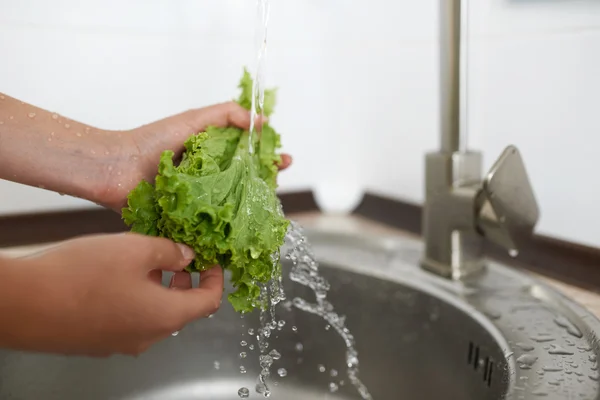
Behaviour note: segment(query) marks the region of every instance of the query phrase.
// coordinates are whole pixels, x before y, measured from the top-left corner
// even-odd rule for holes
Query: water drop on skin
[[[79,132],[77,132],[76,135],[78,137],[82,137],[82,134]]]
[[[59,116],[57,115],[59,114],[53,113],[51,118],[54,120],[57,120]]]
[[[4,100],[5,98],[5,96],[1,95],[0,96],[0,100]]]
[[[69,124],[65,124],[64,126],[67,130],[68,128],[69,130],[70,126]]]
[[[12,120],[14,119],[14,116],[10,116],[9,119]]]
[[[176,331],[171,334],[173,337],[174,337],[178,335],[179,333],[179,331]]]
[[[29,118],[33,118],[37,115],[35,113],[31,112],[29,114],[28,112],[28,116]]]
[[[0,125],[3,125],[5,123],[2,121],[0,121]]]

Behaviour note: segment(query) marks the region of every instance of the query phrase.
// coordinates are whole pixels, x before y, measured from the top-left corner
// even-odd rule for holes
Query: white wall
[[[437,0],[372,0],[367,3],[342,0],[272,1],[269,31],[268,79],[280,88],[280,100],[272,123],[284,134],[284,147],[295,156],[295,166],[280,176],[282,190],[316,187],[332,199],[349,199],[361,188],[415,202],[423,200],[423,153],[437,147]],[[243,0],[202,1],[198,0],[77,1],[73,0],[0,0],[0,91],[99,127],[125,129],[177,112],[232,98],[243,65],[252,65],[255,1]],[[600,185],[594,185],[595,172],[600,170],[600,159],[594,157],[600,145],[600,119],[595,112],[600,106],[600,1],[590,0],[471,0],[471,100],[469,126],[471,148],[483,151],[488,168],[505,145],[513,142],[522,150],[542,209],[539,232],[596,246],[600,245]],[[0,214],[91,206],[83,201],[0,181]]]

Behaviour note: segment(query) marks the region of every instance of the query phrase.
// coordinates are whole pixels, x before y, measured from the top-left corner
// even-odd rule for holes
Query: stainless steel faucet
[[[485,268],[483,253],[484,240],[488,239],[503,246],[513,255],[517,254],[522,245],[531,235],[539,217],[538,206],[520,154],[515,146],[508,146],[500,156],[486,176],[482,178],[482,156],[480,152],[461,149],[466,144],[461,142],[460,128],[461,46],[461,0],[440,0],[440,36],[441,142],[440,151],[426,154],[425,179],[426,192],[423,219],[423,232],[425,244],[425,252],[422,262],[423,268],[448,278],[461,279],[479,272]]]

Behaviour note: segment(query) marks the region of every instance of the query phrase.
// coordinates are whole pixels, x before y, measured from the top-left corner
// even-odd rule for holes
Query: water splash
[[[297,297],[292,300],[292,305],[300,310],[320,316],[340,335],[346,346],[346,355],[347,375],[350,381],[359,393],[363,400],[373,400],[366,386],[359,380],[359,366],[358,353],[355,347],[354,337],[345,325],[345,317],[336,313],[333,306],[327,299],[327,294],[330,288],[329,282],[319,274],[319,265],[299,225],[292,221],[285,240],[291,245],[291,249],[287,252],[286,257],[293,265],[290,272],[290,279],[293,281],[309,288],[314,292],[316,299],[316,304]]]

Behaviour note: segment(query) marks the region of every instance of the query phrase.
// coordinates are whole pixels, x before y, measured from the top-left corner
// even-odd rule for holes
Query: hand
[[[209,316],[219,308],[223,291],[223,275],[221,267],[217,267],[202,273],[200,288],[190,289],[189,274],[180,271],[171,282],[173,288],[169,289],[160,284],[162,270],[181,271],[194,258],[193,250],[164,238],[149,237],[128,233],[85,237],[73,240],[39,254],[0,266],[4,275],[0,287],[0,346],[43,352],[81,355],[106,356],[116,353],[137,355],[192,321]],[[189,290],[174,290],[178,286]]]
[[[119,211],[126,205],[126,198],[129,192],[143,179],[153,183],[157,171],[158,161],[162,152],[168,149],[173,151],[177,157],[183,152],[185,140],[190,136],[202,131],[210,125],[222,127],[233,126],[249,130],[250,122],[249,112],[233,101],[199,109],[192,110],[149,124],[125,133],[113,133],[118,155],[116,160],[106,160],[117,164],[108,166],[105,170],[109,172],[106,177],[105,183],[96,194],[99,203]],[[291,156],[283,154],[279,169],[286,169],[291,163]],[[256,123],[262,123],[259,117]]]

